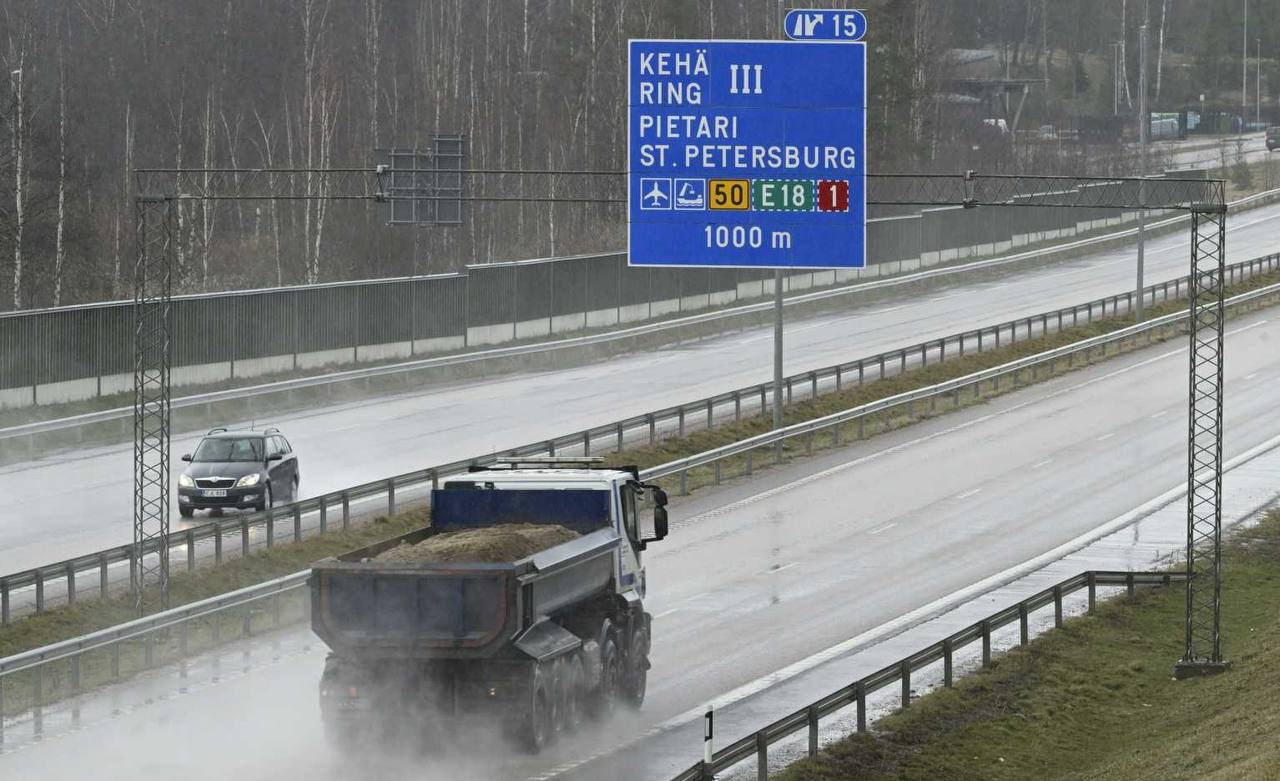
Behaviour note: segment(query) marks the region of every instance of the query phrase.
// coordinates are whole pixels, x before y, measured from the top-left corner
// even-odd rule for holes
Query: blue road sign
[[[847,42],[860,40],[865,34],[867,29],[867,20],[861,12],[856,10],[826,9],[791,9],[784,18],[784,30],[787,37],[794,40]]]
[[[865,265],[865,44],[728,41],[631,40],[629,54],[628,246],[630,265],[783,268],[859,268]]]

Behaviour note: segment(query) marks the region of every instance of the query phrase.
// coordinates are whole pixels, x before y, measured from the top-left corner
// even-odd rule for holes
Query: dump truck
[[[608,468],[584,461],[524,460],[471,471],[432,490],[430,526],[315,563],[310,579],[312,628],[331,650],[320,681],[320,707],[327,737],[340,748],[357,748],[394,735],[416,741],[444,733],[471,719],[485,719],[533,753],[589,718],[605,718],[619,705],[639,707],[645,698],[652,622],[643,605],[646,589],[642,551],[667,535],[666,495],[659,487],[642,483],[636,467]],[[527,535],[530,526],[559,526],[547,535]],[[517,537],[517,545],[504,547],[504,541]]]

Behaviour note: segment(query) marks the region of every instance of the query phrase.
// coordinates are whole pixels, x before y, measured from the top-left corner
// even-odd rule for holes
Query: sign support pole
[[[1137,255],[1135,301],[1135,322],[1141,322],[1144,318],[1144,281],[1146,198],[1147,154],[1148,137],[1150,124],[1147,112],[1147,44],[1148,36],[1147,27],[1144,23],[1139,30],[1139,125],[1139,175],[1141,179],[1139,183],[1139,203],[1137,233]]]
[[[774,274],[774,367],[773,390],[773,429],[780,429],[783,423],[783,291],[784,275],[782,269],[775,269]],[[781,443],[777,443],[776,456],[780,461],[781,453]]]

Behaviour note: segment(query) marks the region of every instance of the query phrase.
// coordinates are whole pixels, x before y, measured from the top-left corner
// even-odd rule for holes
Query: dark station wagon
[[[178,478],[179,513],[183,518],[191,518],[196,510],[248,509],[262,511],[280,501],[296,501],[300,480],[297,457],[287,439],[275,428],[267,428],[261,431],[234,431],[216,427],[203,438],[193,453],[181,457],[188,465]]]

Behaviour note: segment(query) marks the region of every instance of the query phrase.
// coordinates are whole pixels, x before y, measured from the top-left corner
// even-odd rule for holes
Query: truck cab
[[[628,544],[618,546],[615,564],[615,576],[619,596],[636,603],[644,597],[646,584],[642,553],[649,543],[661,541],[667,535],[666,498],[663,490],[641,483],[637,469],[580,468],[578,461],[555,461],[549,460],[510,460],[510,468],[478,469],[464,478],[448,480],[443,487],[447,490],[465,490],[576,492],[586,491],[608,493],[609,523]],[[556,464],[568,465],[557,469]]]

